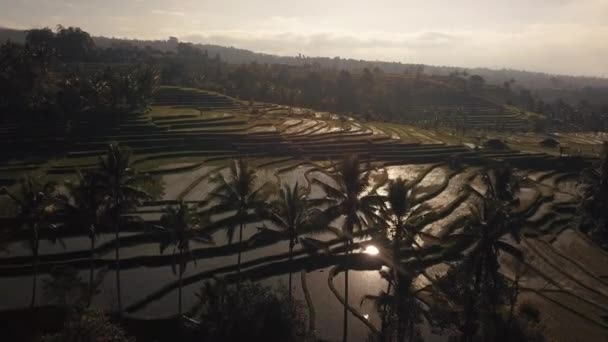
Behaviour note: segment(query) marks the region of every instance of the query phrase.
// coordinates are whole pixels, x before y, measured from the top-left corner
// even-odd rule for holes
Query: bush
[[[507,150],[508,148],[508,146],[502,141],[498,139],[489,139],[491,140],[487,140],[484,144],[484,147],[490,149],[503,150]]]
[[[543,140],[539,143],[540,145],[540,146],[548,148],[555,148],[559,146],[560,144],[557,140],[550,138],[548,138]]]
[[[251,282],[241,283],[239,292],[234,285],[227,286],[221,282],[205,284],[200,294],[201,301],[197,308],[197,316],[200,322],[195,328],[193,340],[200,341],[303,341],[305,337],[305,321],[302,306],[298,301],[291,303],[288,298],[285,287],[281,287],[277,290]]]
[[[128,342],[134,342],[134,339],[128,337],[124,331],[118,326],[111,323],[107,317],[102,311],[97,310],[88,309],[73,315],[66,323],[63,329],[56,334],[48,335],[42,337],[41,341],[46,342]]]

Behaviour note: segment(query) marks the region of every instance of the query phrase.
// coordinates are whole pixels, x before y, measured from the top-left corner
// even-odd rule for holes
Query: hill
[[[210,56],[219,55],[225,61],[231,64],[239,64],[255,62],[262,64],[282,64],[295,66],[314,65],[324,68],[351,70],[372,69],[377,68],[389,73],[401,73],[414,74],[420,71],[430,75],[445,76],[457,72],[465,71],[469,74],[477,74],[485,78],[489,84],[501,85],[511,80],[515,80],[516,85],[525,88],[536,91],[541,96],[553,101],[557,97],[567,97],[570,91],[587,89],[591,88],[602,93],[597,98],[608,98],[608,82],[607,78],[563,75],[555,75],[544,73],[509,69],[465,68],[454,66],[438,66],[381,61],[370,61],[336,57],[280,56],[255,52],[243,49],[207,44],[191,44],[192,46],[206,51]],[[105,48],[129,45],[141,48],[150,47],[164,52],[177,51],[179,40],[174,37],[164,40],[144,40],[96,36],[92,37],[97,45]],[[24,42],[26,31],[7,28],[0,28],[0,41]]]

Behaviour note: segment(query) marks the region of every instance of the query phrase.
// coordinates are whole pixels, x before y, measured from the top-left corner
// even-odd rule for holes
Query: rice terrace
[[[302,64],[237,63],[194,44],[162,41],[145,47],[88,35],[79,29],[60,27],[56,30],[6,31],[25,40],[2,45],[3,77],[0,126],[0,223],[0,316],[7,341],[81,341],[71,329],[83,328],[89,335],[111,333],[116,339],[91,339],[102,341],[192,341],[347,341],[608,341],[608,232],[606,227],[608,154],[607,109],[585,101],[585,107],[546,101],[510,80],[496,84],[456,67],[448,72],[398,63],[406,72],[391,71],[395,63],[365,62],[348,67],[327,67],[336,60],[319,58]],[[62,36],[81,38],[84,49],[63,49]],[[14,81],[25,75],[46,85],[43,90]],[[176,51],[164,50],[174,43]]]

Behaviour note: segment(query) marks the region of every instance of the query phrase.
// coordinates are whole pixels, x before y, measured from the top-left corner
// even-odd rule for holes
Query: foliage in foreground
[[[201,341],[304,341],[306,336],[306,321],[301,303],[294,301],[290,301],[286,290],[282,287],[275,289],[251,282],[241,283],[239,288],[219,282],[207,282],[199,293],[200,302],[196,308],[196,316],[200,323],[193,328],[192,340]]]
[[[604,142],[602,149],[602,155],[598,167],[587,169],[582,172],[582,181],[585,186],[583,200],[580,205],[579,209],[580,217],[579,228],[590,237],[593,241],[604,249],[608,249],[608,142]]]
[[[100,310],[91,309],[87,309],[72,316],[66,323],[63,329],[58,333],[45,336],[40,340],[43,342],[129,342],[134,342],[135,340],[127,336],[123,329],[109,321],[108,317]]]

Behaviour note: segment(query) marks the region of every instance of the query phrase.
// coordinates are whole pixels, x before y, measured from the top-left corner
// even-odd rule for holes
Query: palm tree
[[[210,237],[206,236],[201,233],[201,221],[197,212],[186,204],[180,201],[176,207],[170,206],[165,209],[160,221],[160,228],[163,232],[160,241],[160,250],[162,254],[167,247],[173,246],[174,263],[172,265],[173,274],[178,273],[179,280],[178,301],[178,315],[182,314],[182,278],[188,262],[187,255],[196,263],[196,260],[192,256],[190,248],[190,241],[193,240],[198,242],[207,243],[211,241]],[[176,262],[179,266],[179,270],[176,272]]]
[[[408,228],[406,221],[411,209],[410,190],[405,180],[401,178],[397,178],[396,180],[390,180],[388,186],[388,194],[387,199],[389,206],[384,211],[383,215],[388,224],[388,226],[393,228],[392,234],[393,256],[393,270],[395,274],[398,270],[398,266],[400,262],[399,254],[399,250],[404,238],[411,243],[413,239],[413,233]]]
[[[586,186],[579,209],[580,222],[579,223],[579,229],[590,236],[593,241],[600,245],[603,249],[608,249],[608,151],[608,142],[603,143],[599,167],[585,169],[581,174],[582,181]]]
[[[465,295],[466,299],[464,305],[464,321],[461,329],[463,341],[471,341],[477,329],[475,321],[480,310],[491,314],[491,320],[496,318],[496,308],[501,299],[501,294],[504,288],[502,277],[499,272],[500,265],[498,259],[500,253],[507,253],[519,260],[523,260],[523,254],[519,249],[503,239],[506,234],[510,235],[513,240],[519,243],[521,224],[520,220],[512,213],[518,201],[514,196],[513,184],[517,184],[517,179],[512,177],[512,173],[499,169],[493,169],[483,174],[488,190],[485,195],[476,192],[481,199],[481,204],[478,210],[474,208],[474,215],[473,222],[464,228],[463,233],[450,235],[451,239],[471,241],[474,245],[468,252],[462,264],[463,269],[472,285]],[[468,285],[462,287],[468,289]]]
[[[382,316],[382,323],[383,327],[381,341],[406,341],[404,340],[413,341],[418,332],[415,326],[422,321],[423,308],[420,301],[416,296],[412,285],[415,278],[415,274],[405,270],[398,273],[398,278],[394,278],[395,272],[381,272],[381,276],[391,284],[392,291],[382,291],[377,295],[367,295],[363,297],[361,304],[368,300],[374,301],[377,310]]]
[[[79,229],[85,229],[90,239],[90,254],[89,258],[90,262],[89,287],[88,306],[90,304],[94,295],[95,284],[94,279],[95,266],[94,266],[96,239],[101,221],[101,219],[104,215],[104,209],[102,201],[102,189],[97,183],[97,179],[93,174],[89,173],[82,174],[78,173],[78,183],[65,182],[65,185],[69,192],[69,198],[65,198],[62,202],[63,207],[62,212],[63,221],[67,226]]]
[[[122,312],[122,303],[120,287],[120,242],[119,237],[121,222],[127,219],[121,215],[138,205],[142,200],[149,199],[151,196],[142,189],[145,183],[147,177],[136,172],[132,165],[131,158],[131,150],[116,143],[112,143],[108,147],[106,155],[99,160],[98,169],[92,172],[92,176],[103,191],[103,199],[108,221],[114,226],[116,247],[115,251],[117,300],[119,313]]]
[[[286,234],[289,240],[289,262],[292,263],[293,257],[293,249],[299,235],[312,232],[317,226],[312,224],[313,219],[319,210],[315,207],[319,201],[309,200],[305,189],[296,183],[291,188],[285,183],[280,190],[278,199],[272,202],[268,208],[264,207],[259,208],[258,212],[261,218],[266,219],[273,223],[284,234]],[[290,267],[288,284],[289,288],[289,299],[292,300],[292,271]],[[268,230],[262,229],[261,234],[268,233]]]
[[[57,200],[56,184],[52,182],[43,182],[40,177],[30,176],[24,176],[19,182],[15,192],[10,192],[6,188],[2,188],[2,192],[6,194],[16,205],[17,217],[17,221],[20,225],[20,230],[25,230],[29,236],[29,246],[32,252],[33,258],[33,271],[32,293],[30,306],[34,307],[36,303],[36,294],[38,270],[37,272],[40,239],[42,230],[54,228],[51,219],[55,212]]]
[[[261,192],[265,185],[255,188],[256,175],[254,170],[249,166],[247,161],[243,159],[235,159],[231,165],[227,177],[224,177],[219,173],[212,177],[211,182],[216,184],[216,188],[210,192],[209,197],[216,202],[203,213],[209,215],[220,213],[233,213],[228,218],[220,220],[212,224],[209,228],[226,228],[227,236],[229,243],[232,243],[235,228],[239,225],[239,247],[237,261],[237,289],[240,285],[241,256],[242,248],[243,229],[246,223],[258,216],[249,212],[261,207],[265,204],[266,195]]]
[[[338,218],[345,217],[342,229],[347,256],[350,252],[354,230],[361,230],[382,221],[377,211],[384,206],[382,197],[374,193],[367,193],[370,174],[362,171],[358,158],[354,156],[350,156],[343,159],[338,168],[336,174],[331,177],[335,185],[313,178],[313,183],[319,185],[324,191],[330,203],[321,216],[325,224],[329,224]],[[344,265],[345,269],[344,295],[345,301],[343,315],[343,341],[347,342],[348,330],[348,311],[347,307],[348,299],[348,265]]]
[[[404,324],[401,322],[407,317],[402,317],[404,313],[414,312],[401,309],[404,299],[400,296],[410,293],[409,289],[413,278],[406,276],[407,272],[401,268],[400,248],[404,244],[411,248],[414,240],[414,236],[415,232],[411,231],[411,225],[407,225],[406,221],[411,211],[410,189],[406,181],[399,177],[398,179],[389,181],[387,198],[389,206],[383,215],[391,228],[393,228],[392,241],[392,255],[393,259],[392,274],[389,279],[389,291],[386,292],[389,296],[391,285],[393,288],[393,303],[391,311],[396,313],[397,325],[397,337],[399,341],[403,340],[405,331],[411,331],[413,334],[413,327],[409,329],[410,324],[414,324],[409,320]],[[401,284],[401,280],[406,281],[406,284]]]

